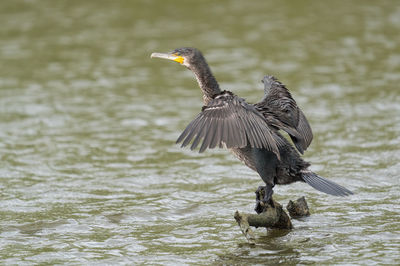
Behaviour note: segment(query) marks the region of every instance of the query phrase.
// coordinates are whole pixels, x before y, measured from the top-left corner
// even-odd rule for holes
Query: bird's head
[[[159,58],[171,60],[180,63],[180,64],[185,66],[190,69],[194,66],[199,65],[200,61],[204,61],[204,58],[200,51],[195,48],[188,47],[184,47],[182,48],[178,48],[173,51],[169,53],[153,53],[151,54],[151,58]]]

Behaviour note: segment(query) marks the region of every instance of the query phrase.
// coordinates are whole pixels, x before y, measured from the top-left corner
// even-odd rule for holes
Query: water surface
[[[0,258],[4,264],[190,264],[397,264],[400,260],[400,193],[399,189],[400,127],[400,5],[395,1],[302,1],[218,1],[25,1],[3,0],[0,5],[0,197]],[[295,229],[289,232],[257,230],[257,246],[248,246],[233,218],[234,210],[251,212],[254,205],[254,190],[263,183],[259,177],[225,150],[213,150],[200,154],[179,148],[174,142],[182,130],[201,109],[201,94],[191,73],[177,64],[148,58],[152,52],[166,52],[181,46],[195,46],[203,51],[222,87],[233,91],[251,102],[259,101],[263,92],[260,80],[266,74],[273,74],[288,86],[312,125],[315,137],[304,158],[313,164],[312,170],[356,192],[355,196],[338,198],[320,193],[303,184],[276,187],[274,196],[282,204],[305,195],[313,214],[308,219],[294,220]]]

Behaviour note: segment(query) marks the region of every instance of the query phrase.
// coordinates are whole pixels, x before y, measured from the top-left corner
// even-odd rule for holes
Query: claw
[[[259,214],[264,211],[264,208],[266,204],[270,205],[273,209],[275,207],[274,203],[272,199],[273,189],[274,185],[267,184],[267,186],[259,186],[255,193],[256,193],[256,205],[254,210]]]
[[[275,208],[275,205],[273,200],[272,199],[271,197],[269,201],[268,202],[268,204],[273,208]]]
[[[273,185],[268,185],[264,187],[264,201],[265,203],[269,202],[272,196],[273,192]]]
[[[263,205],[261,201],[257,200],[256,203],[256,205],[254,209],[258,215],[259,214],[262,213],[263,209]]]
[[[259,186],[257,190],[255,191],[256,197],[256,201],[260,201],[260,192],[264,190],[265,188],[265,186]]]
[[[260,201],[256,201],[256,205],[255,206],[254,211],[258,214],[262,212],[262,210],[261,206]]]

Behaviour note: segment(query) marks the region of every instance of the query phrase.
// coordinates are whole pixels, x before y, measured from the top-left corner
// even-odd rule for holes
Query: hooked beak
[[[158,58],[171,60],[177,62],[181,64],[183,64],[184,60],[185,59],[181,56],[175,54],[159,53],[152,53],[151,56],[151,58]]]

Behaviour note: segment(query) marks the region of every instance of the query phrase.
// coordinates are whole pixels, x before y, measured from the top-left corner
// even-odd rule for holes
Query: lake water
[[[75,264],[79,265],[119,264],[180,265],[236,264],[241,265],[264,264],[399,264],[400,259],[400,5],[398,1],[170,1],[41,1],[3,0],[0,4],[0,240],[0,264]],[[181,46],[194,46],[203,51],[223,89],[228,89],[254,103],[262,97],[263,87],[260,81],[265,74],[275,75],[286,84],[309,120],[314,132],[314,140],[303,157],[313,165],[311,169],[355,192],[351,197],[339,198],[326,195],[300,183],[275,188],[274,198],[283,204],[302,196],[307,198],[312,215],[305,219],[293,220],[295,229],[288,231],[257,229],[257,245],[248,245],[233,217],[234,211],[253,212],[255,191],[262,182],[257,174],[244,166],[226,150],[209,150],[201,154],[175,146],[175,139],[201,109],[202,97],[195,80],[188,70],[173,62],[150,59],[151,52],[167,52]]]

